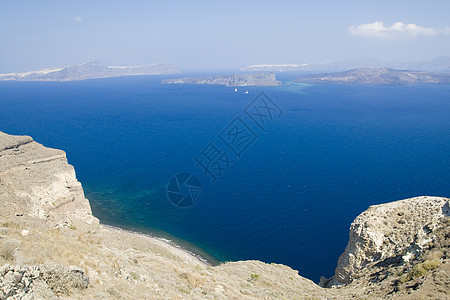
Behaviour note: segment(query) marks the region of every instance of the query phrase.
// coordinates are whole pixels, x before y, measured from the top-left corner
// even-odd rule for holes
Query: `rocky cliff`
[[[253,261],[229,262],[213,267],[180,248],[154,238],[101,225],[91,213],[90,206],[76,177],[73,167],[69,165],[63,151],[47,148],[24,136],[11,136],[0,132],[0,299],[231,299],[377,299],[381,298],[404,299],[448,299],[450,292],[450,264],[449,199],[436,197],[418,197],[370,207],[355,219],[351,226],[349,244],[339,260],[334,278],[322,278],[320,287],[287,266]]]
[[[350,230],[349,242],[343,254],[340,256],[332,283],[339,284],[347,284],[351,282],[353,277],[367,266],[376,262],[382,262],[394,258],[405,263],[417,257],[436,242],[436,231],[450,215],[448,199],[436,197],[418,197],[370,207],[356,218],[351,225]]]
[[[77,181],[74,168],[67,163],[65,151],[47,148],[38,143],[34,142],[32,138],[27,136],[13,136],[0,132],[0,212],[3,217],[14,216],[26,216],[41,219],[53,228],[58,227],[90,225],[97,224],[98,220],[92,216],[90,205],[84,194],[81,184]]]
[[[448,198],[423,196],[372,206],[358,216],[351,225],[348,245],[338,261],[334,276],[329,279],[322,278],[321,285],[326,287],[353,288],[362,290],[368,295],[381,298],[386,297],[412,299],[448,299],[450,295],[450,211]]]

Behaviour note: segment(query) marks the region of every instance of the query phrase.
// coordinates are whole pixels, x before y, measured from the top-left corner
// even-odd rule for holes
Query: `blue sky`
[[[49,67],[78,64],[88,60],[97,60],[109,65],[133,65],[160,62],[173,64],[183,70],[226,69],[237,69],[242,66],[254,64],[273,64],[327,62],[366,57],[387,60],[411,61],[431,59],[438,56],[450,55],[450,1],[263,1],[113,1],[70,1],[10,1],[0,0],[0,73],[25,71]]]

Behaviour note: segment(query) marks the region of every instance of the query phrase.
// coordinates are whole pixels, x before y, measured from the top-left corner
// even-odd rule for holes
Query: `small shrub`
[[[7,220],[9,221],[4,221],[2,222],[2,226],[6,228],[16,228],[17,226],[17,224],[15,222],[11,221]]]
[[[411,278],[410,273],[407,274],[399,279],[400,284],[401,283],[404,283],[409,281],[412,280],[412,276]]]
[[[130,275],[133,279],[133,280],[138,281],[139,279],[139,275],[135,272],[131,272]]]
[[[14,259],[16,249],[19,247],[19,242],[15,239],[8,239],[10,240],[6,240],[0,247],[0,257],[1,257],[5,260],[9,261],[13,261]]]
[[[428,271],[424,268],[423,268],[422,264],[418,264],[414,266],[410,272],[412,278],[420,277],[426,274],[427,272]]]
[[[258,274],[251,274],[250,277],[249,281],[257,281],[260,277],[260,275]]]
[[[190,285],[195,288],[196,287],[203,285],[207,281],[207,277],[195,274],[189,273],[187,275],[187,279]]]
[[[416,265],[412,268],[410,272],[400,279],[400,282],[404,283],[409,281],[415,278],[423,276],[430,270],[436,269],[439,264],[439,260],[435,259],[431,259]]]
[[[426,261],[422,263],[422,267],[427,271],[435,269],[439,264],[439,260],[435,259],[429,259],[431,260],[426,260]]]

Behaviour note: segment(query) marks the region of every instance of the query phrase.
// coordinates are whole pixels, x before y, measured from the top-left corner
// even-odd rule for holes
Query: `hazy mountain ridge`
[[[14,73],[0,74],[0,80],[34,81],[71,81],[88,79],[114,77],[122,76],[141,75],[177,74],[181,72],[178,69],[170,65],[161,63],[135,66],[106,66],[98,62],[86,62],[79,65],[63,67],[18,73]]]
[[[412,70],[445,73],[450,72],[450,57],[444,56],[427,61],[405,62],[385,61],[374,59],[354,59],[328,63],[293,64],[277,64],[255,65],[247,66],[241,68],[241,71],[275,71],[279,72],[284,71],[316,71],[320,72],[327,71],[344,71],[352,69],[367,68],[388,68],[406,70]]]
[[[362,69],[357,69],[341,72],[304,75],[295,79],[296,82],[308,83],[331,84],[373,85],[397,85],[420,84],[450,84],[450,74],[444,73],[441,74],[435,73],[415,71],[397,70],[385,68],[364,68]]]

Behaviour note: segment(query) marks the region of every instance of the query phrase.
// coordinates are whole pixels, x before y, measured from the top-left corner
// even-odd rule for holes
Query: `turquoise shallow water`
[[[217,260],[255,259],[289,265],[302,275],[317,281],[321,275],[331,276],[348,240],[348,231],[351,221],[370,205],[421,195],[450,196],[450,120],[450,86],[441,85],[389,87],[289,85],[279,87],[238,89],[216,86],[159,85],[161,78],[144,76],[60,83],[44,82],[0,82],[0,130],[12,134],[27,134],[47,146],[66,150],[70,164],[74,165],[95,213],[104,223],[173,238],[191,248],[199,247]],[[178,209],[167,200],[166,191],[168,181],[179,172],[191,172],[200,180],[203,188],[201,198],[192,208]],[[235,160],[214,184],[194,160],[211,141]],[[257,137],[239,157],[234,156],[219,137],[237,116]],[[273,115],[262,131],[242,110],[263,90],[282,111],[281,116]]]

